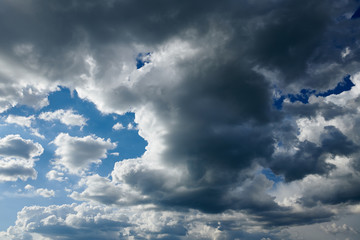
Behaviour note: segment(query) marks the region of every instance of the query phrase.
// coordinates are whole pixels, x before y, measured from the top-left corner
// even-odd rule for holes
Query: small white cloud
[[[28,184],[23,188],[26,190],[31,190],[35,188],[31,185],[29,184]]]
[[[349,47],[347,47],[341,52],[341,56],[343,59],[347,57],[351,52],[351,51]]]
[[[54,112],[42,112],[39,116],[40,119],[47,121],[51,121],[58,120],[62,123],[69,126],[78,126],[82,127],[86,125],[86,123],[87,119],[83,117],[83,115],[78,114],[73,110],[72,109],[66,110],[61,109]]]
[[[89,165],[93,163],[97,164],[101,163],[101,159],[106,158],[107,150],[112,149],[116,147],[116,143],[112,143],[110,139],[105,140],[94,135],[91,135],[80,138],[81,137],[73,137],[68,135],[64,133],[60,133],[53,142],[57,147],[55,154],[60,157],[57,159],[55,164],[65,167],[69,172],[74,174],[78,174],[88,169]]]
[[[41,196],[47,198],[56,196],[54,190],[44,189],[46,188],[41,188],[35,189],[33,185],[27,184],[24,188],[28,193],[22,196],[28,197]]]
[[[5,120],[5,122],[12,124],[16,124],[21,126],[30,128],[31,126],[32,121],[36,118],[32,115],[28,117],[22,116],[12,115],[10,114]]]
[[[55,195],[55,194],[54,190],[50,190],[42,188],[40,188],[35,191],[36,194],[46,198],[54,197]]]
[[[138,128],[135,126],[131,123],[130,123],[127,125],[127,129],[130,130],[135,130]]]
[[[118,122],[119,123],[117,123],[111,128],[114,130],[121,130],[126,128],[122,125],[122,124]]]
[[[64,177],[64,173],[63,172],[55,171],[57,170],[53,170],[49,171],[46,175],[46,176],[48,179],[49,180],[53,180],[57,181],[62,182],[68,179],[67,177]]]
[[[130,130],[136,130],[137,128],[136,126],[131,123],[129,123],[126,127],[122,124],[118,122],[119,123],[117,123],[112,127],[114,131],[115,130],[121,130],[125,129]]]
[[[119,156],[119,153],[117,152],[112,152],[114,153],[110,153],[110,155],[117,156]]]

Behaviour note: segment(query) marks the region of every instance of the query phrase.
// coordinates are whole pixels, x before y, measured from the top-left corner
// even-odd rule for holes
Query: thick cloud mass
[[[44,207],[28,207],[23,209],[15,226],[8,229],[7,236],[17,236],[22,230],[31,235],[36,234],[56,239],[69,239],[70,234],[77,239],[103,238],[107,228],[107,239],[123,238],[194,239],[289,239],[281,227],[304,225],[333,220],[339,212],[343,214],[356,211],[347,210],[359,203],[359,113],[360,80],[359,69],[359,20],[354,13],[358,6],[355,1],[266,0],[185,1],[181,0],[163,1],[120,0],[94,1],[43,1],[35,0],[26,2],[5,0],[0,5],[0,32],[4,33],[0,41],[0,64],[1,112],[19,104],[39,108],[48,105],[46,96],[60,85],[77,91],[80,98],[93,102],[103,114],[133,112],[139,133],[148,143],[144,156],[116,162],[108,178],[86,171],[92,163],[100,163],[117,144],[94,135],[79,137],[62,133],[55,138],[55,168],[48,172],[47,179],[65,181],[67,172],[83,176],[76,189],[68,195],[75,200],[100,204],[95,210],[85,204]],[[152,215],[169,213],[173,219],[172,225],[159,221],[141,230],[140,213],[132,213],[123,219],[120,211],[135,211],[136,207],[150,210]],[[18,139],[0,148],[0,155],[33,159],[33,147]],[[85,126],[86,119],[69,111],[43,112],[39,117],[45,120],[58,119],[68,125]],[[346,76],[354,85],[350,90],[338,93],[326,91],[335,88]],[[5,167],[0,174],[35,176],[24,170]],[[293,100],[302,90],[309,93],[304,102]],[[243,228],[235,222],[239,214],[246,220]],[[280,181],[278,183],[262,171],[265,167]],[[107,212],[109,207],[116,208],[110,217]],[[123,125],[114,125],[115,130],[125,129]],[[56,208],[67,209],[50,215]],[[281,108],[273,103],[281,98]],[[137,67],[140,56],[147,56]],[[101,226],[95,234],[93,226]],[[20,224],[31,219],[32,224]],[[203,213],[203,221],[198,220]],[[253,234],[257,231],[265,234]]]
[[[53,142],[57,147],[55,154],[60,157],[57,159],[55,164],[64,166],[69,172],[74,173],[79,173],[88,168],[91,163],[101,163],[101,158],[106,158],[107,150],[116,147],[116,143],[111,143],[110,139],[106,140],[99,138],[95,136],[88,136],[81,138],[77,137],[73,137],[67,134],[62,133],[57,136]]]

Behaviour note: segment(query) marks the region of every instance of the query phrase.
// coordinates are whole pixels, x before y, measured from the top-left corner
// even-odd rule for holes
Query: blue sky
[[[333,0],[216,1],[212,0],[171,1],[111,0],[71,1],[5,0],[0,3],[0,76],[0,240],[163,239],[234,240],[358,239],[360,234],[360,110],[359,106],[360,88],[359,1]]]
[[[58,90],[48,95],[49,105],[43,108],[38,110],[24,106],[16,106],[6,111],[1,114],[1,138],[8,135],[17,134],[21,136],[25,139],[30,139],[41,144],[44,148],[44,152],[40,155],[36,163],[37,178],[25,181],[9,182],[5,182],[1,184],[2,191],[4,195],[1,199],[1,212],[9,217],[1,219],[2,230],[6,230],[16,219],[16,213],[22,209],[26,204],[47,206],[54,204],[72,203],[74,200],[66,196],[70,194],[65,190],[73,187],[79,180],[79,176],[73,175],[68,175],[68,180],[59,182],[55,181],[50,181],[46,177],[46,173],[50,171],[53,167],[51,162],[55,157],[54,152],[56,148],[52,142],[59,133],[67,133],[71,136],[83,137],[93,134],[101,138],[108,139],[117,143],[117,147],[111,150],[101,164],[91,166],[88,172],[95,172],[104,177],[110,175],[114,165],[114,163],[123,159],[140,157],[145,152],[146,141],[138,135],[133,113],[128,113],[123,115],[113,114],[103,114],[97,110],[95,105],[88,101],[80,99],[75,91],[59,86]],[[87,119],[85,127],[66,125],[59,120],[47,121],[38,118],[42,112],[54,112],[61,109],[71,110]],[[26,127],[13,123],[7,123],[5,119],[10,115],[27,117],[34,116],[30,127]],[[38,195],[24,189],[28,184],[38,188],[50,189],[55,191],[55,195],[48,198]],[[116,123],[121,123],[125,129],[116,130],[112,128]],[[38,129],[38,133],[45,137],[44,138],[36,136],[32,133],[32,129]],[[127,129],[128,124],[134,125],[134,129]]]

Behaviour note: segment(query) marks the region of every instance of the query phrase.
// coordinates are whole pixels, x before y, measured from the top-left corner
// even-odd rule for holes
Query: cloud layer
[[[27,206],[19,213],[17,222],[2,235],[22,239],[41,236],[57,239],[125,238],[190,239],[290,239],[284,228],[332,221],[348,214],[355,214],[360,199],[359,184],[359,104],[360,88],[359,61],[359,20],[352,17],[357,7],[356,2],[346,1],[275,0],[267,1],[153,1],[128,0],[47,2],[33,1],[24,4],[6,0],[1,5],[0,31],[6,33],[6,37],[0,40],[0,64],[1,112],[17,105],[27,105],[39,110],[48,104],[47,96],[61,85],[77,91],[80,98],[92,102],[102,114],[134,112],[136,125],[113,124],[113,130],[136,129],[148,143],[145,153],[140,158],[117,161],[107,177],[88,171],[93,164],[100,164],[116,143],[94,135],[76,136],[61,132],[52,142],[55,146],[54,168],[46,175],[49,180],[65,181],[68,173],[81,177],[75,189],[70,189],[69,198],[86,203],[43,207]],[[9,135],[1,139],[0,146],[2,181],[35,178],[34,159],[43,152],[40,145],[16,135]],[[42,112],[38,118],[48,121],[58,120],[69,126],[86,126],[87,118],[73,111],[61,109],[53,112]],[[323,227],[324,233],[353,229],[352,234],[359,232],[349,226],[341,227]],[[347,79],[354,84],[345,91],[334,91]],[[19,118],[6,117],[8,123],[19,124]],[[31,127],[29,116],[20,125]],[[147,219],[155,219],[152,223],[144,223]],[[268,169],[273,178],[263,170]]]

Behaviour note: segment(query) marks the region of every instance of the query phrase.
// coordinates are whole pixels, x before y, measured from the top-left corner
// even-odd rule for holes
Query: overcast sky
[[[275,240],[360,239],[360,80],[360,2],[356,0],[150,0],[54,0],[1,0],[0,8],[0,238],[6,240],[150,239]]]

